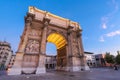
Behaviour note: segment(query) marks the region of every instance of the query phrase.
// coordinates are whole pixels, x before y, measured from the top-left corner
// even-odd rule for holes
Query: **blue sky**
[[[3,0],[1,1],[0,2],[0,41],[4,41],[5,40],[11,43],[12,49],[15,51],[13,52],[17,51],[18,46],[20,41],[20,35],[22,34],[24,27],[24,16],[26,15],[29,6],[34,6],[42,10],[45,10],[52,13],[62,17],[67,18],[74,21],[79,22],[83,30],[82,35],[84,50],[87,51],[93,52],[96,54],[108,52],[111,52],[112,54],[116,54],[116,50],[120,50],[120,0]],[[55,46],[52,44],[48,44],[47,47],[47,53],[56,53],[55,50],[56,52]],[[51,48],[52,46],[52,50]]]

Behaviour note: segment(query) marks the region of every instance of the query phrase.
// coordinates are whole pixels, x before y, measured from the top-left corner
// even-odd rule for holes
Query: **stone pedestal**
[[[36,74],[46,73],[46,68],[44,67],[42,68],[38,67],[36,71]]]
[[[84,66],[84,70],[90,70],[89,66],[87,64]]]
[[[36,74],[46,73],[45,62],[45,58],[46,60],[45,55],[40,54],[39,59],[38,68],[37,66]]]
[[[84,56],[82,60],[82,63],[85,64],[81,67],[85,70],[90,70],[90,69],[86,62],[86,57]]]

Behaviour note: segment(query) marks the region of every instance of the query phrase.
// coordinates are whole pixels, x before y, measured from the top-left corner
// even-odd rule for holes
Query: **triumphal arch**
[[[27,74],[31,74],[33,73],[35,74],[46,73],[45,63],[46,53],[46,43],[49,42],[50,42],[56,45],[57,49],[57,70],[72,71],[76,71],[87,70],[88,68],[86,65],[83,48],[82,44],[82,40],[81,38],[82,34],[82,30],[80,26],[77,22],[74,22],[69,20],[55,15],[45,11],[40,10],[34,7],[29,7],[29,11],[25,17],[25,25],[23,33],[21,37],[20,43],[18,49],[16,53],[16,57],[15,62],[10,72],[9,71],[9,75],[18,75],[23,73]]]

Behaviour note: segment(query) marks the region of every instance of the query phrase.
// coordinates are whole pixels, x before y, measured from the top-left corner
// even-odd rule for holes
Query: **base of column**
[[[22,68],[22,73],[25,74],[35,74],[36,68],[31,68],[27,67],[29,68]]]
[[[8,75],[21,75],[21,68],[11,68],[11,69],[8,73]]]
[[[74,72],[85,71],[89,70],[91,69],[87,66],[75,66],[71,67],[66,67],[66,71]]]
[[[85,65],[84,68],[84,70],[90,70],[89,66],[87,65]]]
[[[81,66],[73,66],[72,71],[72,72],[81,71]]]
[[[36,73],[37,74],[46,73],[46,68],[37,68]]]

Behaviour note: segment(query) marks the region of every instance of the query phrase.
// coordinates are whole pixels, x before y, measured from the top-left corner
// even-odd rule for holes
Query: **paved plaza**
[[[97,69],[91,69],[90,71],[76,72],[72,73],[74,72],[69,72],[55,71],[50,71],[45,74],[37,75],[32,75],[34,74],[30,75],[21,75],[15,76],[17,75],[11,76],[6,75],[6,73],[4,72],[0,72],[0,80],[120,80],[120,70],[116,71],[112,69],[103,69],[99,68]]]

